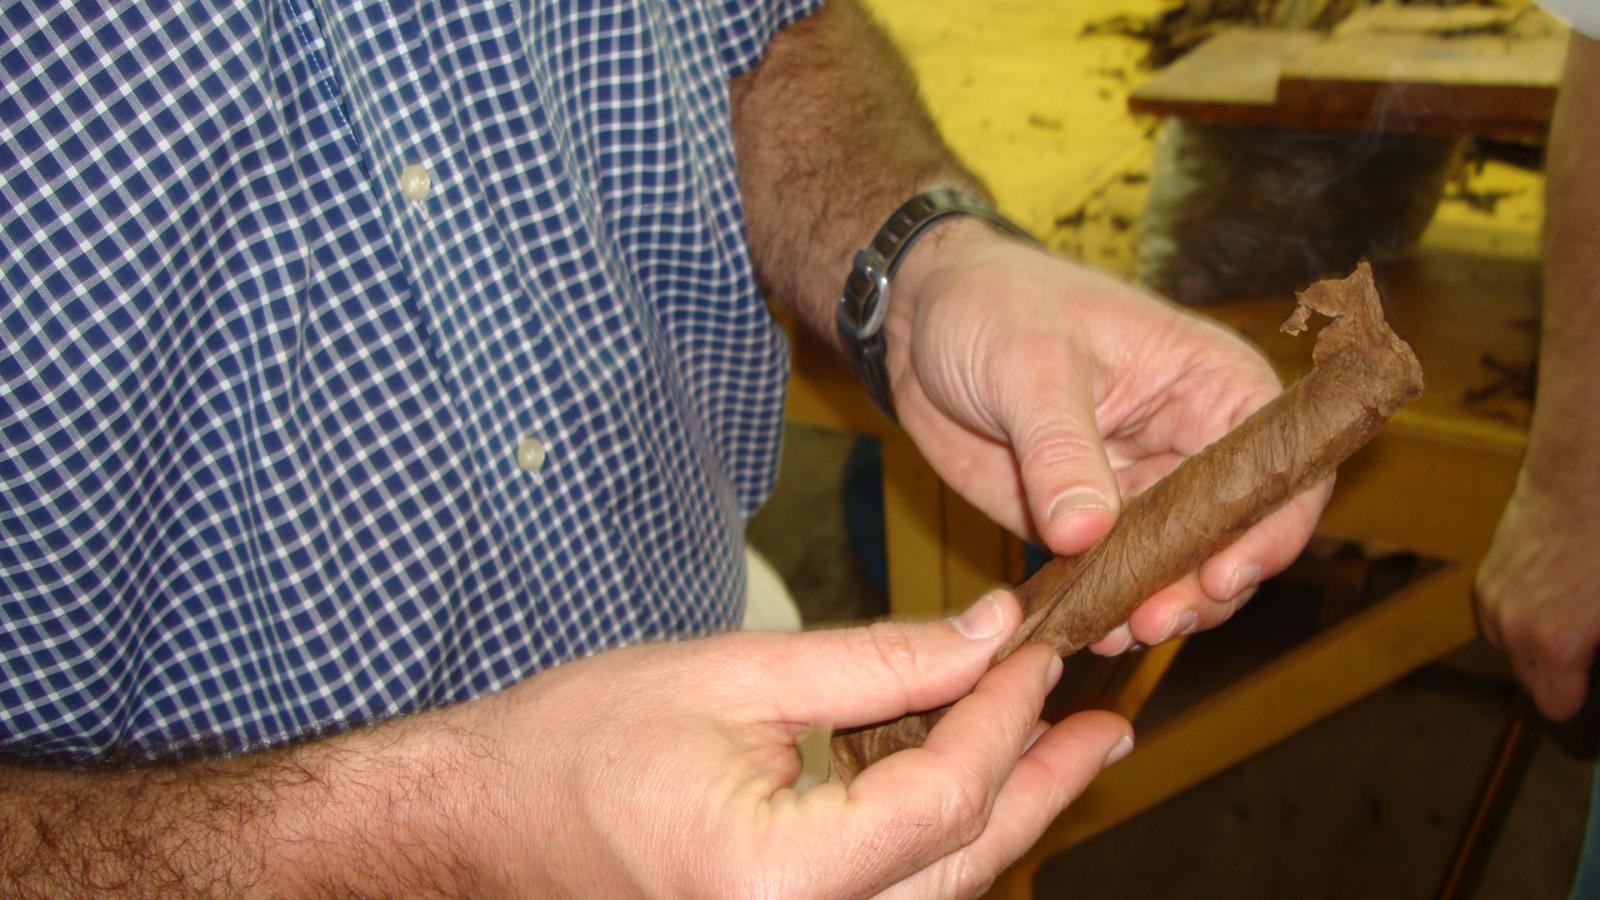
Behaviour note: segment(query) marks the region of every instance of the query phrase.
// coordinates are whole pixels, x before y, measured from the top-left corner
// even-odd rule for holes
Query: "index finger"
[[[1045,696],[1061,674],[1060,661],[1048,647],[1031,644],[1007,658],[984,676],[970,695],[955,704],[933,728],[922,747],[900,751],[864,769],[849,785],[851,845],[873,854],[882,887],[896,883],[966,845],[983,833],[994,803],[1020,757],[1038,719]]]

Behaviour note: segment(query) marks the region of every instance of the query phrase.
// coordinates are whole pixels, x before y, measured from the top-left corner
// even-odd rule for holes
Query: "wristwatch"
[[[837,310],[837,327],[846,350],[875,405],[894,421],[898,421],[885,365],[886,343],[882,330],[889,307],[891,278],[918,236],[937,220],[956,215],[969,215],[984,219],[1008,233],[1031,240],[1031,236],[980,199],[946,187],[920,193],[895,210],[868,245],[857,252]]]

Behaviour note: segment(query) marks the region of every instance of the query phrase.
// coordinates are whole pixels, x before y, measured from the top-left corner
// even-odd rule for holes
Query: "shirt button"
[[[402,194],[408,199],[414,202],[419,202],[427,198],[431,189],[431,176],[426,167],[415,163],[406,166],[401,173],[400,186]]]
[[[534,437],[525,437],[520,442],[517,448],[516,459],[519,467],[529,473],[536,473],[542,468],[547,454],[546,447],[542,441]]]

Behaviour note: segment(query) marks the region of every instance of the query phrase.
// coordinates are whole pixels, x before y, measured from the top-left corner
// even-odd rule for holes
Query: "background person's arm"
[[[1527,451],[1515,489],[1477,578],[1480,618],[1488,639],[1507,650],[1516,674],[1544,714],[1559,721],[1575,715],[1583,704],[1591,665],[1600,636],[1600,432],[1600,42],[1574,32],[1548,142],[1542,324],[1537,395]]]

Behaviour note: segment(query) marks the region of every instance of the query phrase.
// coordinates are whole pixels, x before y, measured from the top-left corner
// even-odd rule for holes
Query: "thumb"
[[[986,672],[994,653],[1022,622],[1020,603],[1007,591],[994,591],[982,597],[958,617],[920,623],[882,622],[863,627],[820,631],[797,635],[749,635],[781,647],[781,652],[755,653],[746,657],[756,669],[748,673],[755,683],[773,686],[777,721],[816,723],[844,728],[887,721],[905,714],[944,706],[966,695]]]
[[[1102,442],[1091,396],[1089,374],[1069,363],[1069,356],[1063,348],[1048,354],[1037,353],[1020,368],[1012,371],[1002,424],[1011,438],[1030,512],[1038,532],[1049,549],[1060,555],[1074,555],[1089,549],[1109,532],[1120,507],[1120,492]]]

